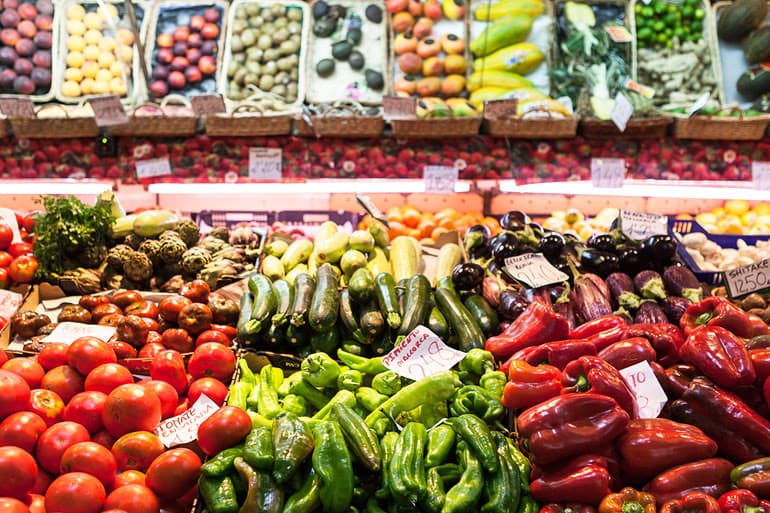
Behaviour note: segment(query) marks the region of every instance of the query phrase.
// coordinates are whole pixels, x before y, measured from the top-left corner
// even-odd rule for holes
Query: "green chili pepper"
[[[340,373],[337,379],[337,388],[348,390],[355,392],[363,384],[363,373],[354,369],[350,369]]]
[[[238,500],[234,484],[232,480],[229,476],[217,477],[215,478],[202,476],[199,480],[199,491],[208,510],[212,513],[239,513],[240,506]]]
[[[302,376],[301,372],[295,372],[284,379],[279,386],[277,391],[279,398],[285,397],[291,393],[291,388],[297,383],[302,381]]]
[[[466,443],[475,456],[481,463],[485,471],[492,473],[497,471],[499,467],[496,448],[487,424],[474,414],[463,414],[451,419],[452,424],[455,431]]]
[[[351,504],[353,492],[353,473],[352,460],[339,425],[333,421],[323,421],[316,424],[313,428],[313,435],[315,442],[315,447],[312,454],[312,462],[314,470],[321,477],[320,494],[320,500],[324,511],[330,513],[346,513]]]
[[[275,381],[276,375],[274,374],[272,365],[265,365],[260,371],[260,381],[258,391],[257,412],[269,419],[275,418],[282,410],[278,401],[277,388]]]
[[[488,371],[482,375],[479,381],[479,385],[491,395],[495,399],[500,401],[502,397],[505,385],[508,380],[506,374],[500,371]]]
[[[381,485],[375,492],[375,496],[379,499],[385,499],[390,497],[390,488],[388,476],[389,472],[389,466],[392,459],[396,442],[399,434],[394,431],[389,431],[382,436],[380,440],[381,454],[381,465],[382,469],[381,478]]]
[[[504,413],[504,409],[501,403],[482,387],[475,385],[466,385],[455,392],[450,401],[449,410],[452,415],[457,417],[463,414],[471,413],[480,417],[486,422],[492,422],[500,418]]]
[[[480,376],[495,369],[495,363],[494,356],[490,352],[480,348],[472,348],[467,352],[465,356],[458,364],[458,370],[468,372]]]
[[[378,357],[366,358],[338,348],[337,353],[338,358],[346,365],[352,369],[357,370],[365,374],[375,375],[388,370],[382,363],[382,358]]]
[[[520,500],[518,509],[517,509],[516,513],[538,513],[540,509],[540,506],[536,500],[529,495],[523,495]]]
[[[223,450],[207,461],[201,466],[201,473],[208,477],[219,477],[224,476],[232,472],[233,468],[233,463],[236,457],[241,457],[245,448],[241,445],[240,445]]]
[[[355,395],[358,402],[363,408],[370,412],[373,411],[387,400],[388,396],[381,394],[372,388],[370,387],[360,387],[355,391]]]
[[[320,488],[321,480],[319,475],[315,472],[311,466],[308,471],[305,480],[300,488],[287,499],[282,513],[310,513],[320,508]]]
[[[244,443],[243,456],[244,460],[255,469],[262,470],[270,470],[273,466],[273,455],[272,428],[263,426],[253,427],[247,436]]]
[[[481,464],[472,450],[464,441],[460,441],[457,445],[458,460],[463,468],[463,472],[459,481],[447,491],[445,502],[442,509],[442,513],[465,513],[474,510],[480,498],[483,491],[484,475]]]
[[[331,358],[328,354],[320,352],[309,354],[302,362],[301,369],[303,380],[315,387],[320,388],[324,388],[336,385],[336,380],[340,373],[340,367],[338,363]]]
[[[322,408],[329,402],[329,398],[322,392],[302,379],[294,381],[290,388],[291,393],[302,397],[306,400],[308,404],[317,410]],[[298,376],[300,373],[296,373]]]
[[[307,404],[306,399],[302,397],[294,394],[288,394],[280,401],[282,405],[283,410],[291,412],[298,416],[303,416],[307,414]]]
[[[235,406],[244,410],[248,409],[247,399],[252,391],[253,385],[247,382],[237,381],[230,389],[227,399],[227,404],[231,406]]]
[[[392,396],[402,388],[401,377],[393,371],[389,370],[388,371],[382,372],[376,375],[372,378],[371,386],[378,392],[388,396]]]
[[[248,365],[248,361],[244,358],[240,358],[238,362],[238,366],[240,373],[240,377],[238,381],[247,383],[253,386],[256,382],[256,377],[254,373]]]
[[[331,414],[333,405],[338,402],[344,403],[351,408],[356,407],[356,398],[354,393],[348,390],[339,390],[327,403],[324,407],[319,410],[312,418],[315,420],[326,420]]]
[[[428,435],[427,454],[425,460],[426,467],[435,467],[445,462],[454,447],[456,435],[453,429],[449,423],[443,423],[428,430]]]
[[[509,453],[515,466],[517,467],[520,478],[520,485],[523,493],[529,493],[529,488],[531,469],[531,463],[527,457],[523,454],[516,444],[516,442],[511,438],[506,438],[509,448]]]

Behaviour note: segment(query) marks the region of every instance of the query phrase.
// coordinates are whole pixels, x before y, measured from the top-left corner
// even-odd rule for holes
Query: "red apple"
[[[177,42],[173,44],[172,50],[175,56],[183,56],[185,55],[187,50],[187,46],[185,42]]]
[[[52,16],[54,12],[53,3],[51,0],[38,0],[35,4],[38,11],[41,15],[45,15]],[[6,0],[6,7],[8,3]]]
[[[185,56],[191,65],[195,65],[197,64],[202,54],[198,48],[188,48]]]
[[[149,87],[155,97],[163,97],[167,95],[169,91],[168,85],[166,81],[160,80],[156,80],[151,83]]]
[[[171,48],[174,43],[174,39],[172,34],[161,33],[157,37],[157,46],[161,48]]]
[[[30,3],[23,3],[19,5],[19,6],[17,11],[22,20],[33,20],[38,16],[38,12],[34,5]]]
[[[52,33],[49,31],[42,30],[37,33],[33,39],[33,41],[39,49],[50,49],[52,46]]]
[[[189,35],[187,42],[188,48],[200,48],[203,43],[203,39],[200,33],[194,32]]]
[[[33,70],[34,66],[30,60],[26,59],[19,59],[13,64],[14,71],[19,75],[24,75],[29,76]]]
[[[219,27],[214,23],[206,23],[201,30],[201,34],[204,39],[215,40],[219,35]]]
[[[17,52],[20,56],[31,56],[35,53],[36,48],[32,40],[26,38],[22,38],[16,43],[15,48]]]
[[[194,15],[190,18],[189,25],[190,29],[194,31],[200,31],[206,23],[206,19],[200,15]]]
[[[7,28],[15,28],[19,22],[20,18],[16,10],[8,6],[8,2],[6,0],[5,5],[6,8],[0,16],[0,25]]]
[[[190,34],[190,29],[186,26],[178,26],[173,33],[173,37],[176,42],[185,42]]]
[[[180,90],[185,87],[186,83],[185,75],[180,71],[173,71],[169,75],[168,82],[169,88],[176,90]]]
[[[159,65],[153,67],[152,72],[152,78],[155,80],[166,80],[168,77],[169,71],[166,66]]]
[[[214,57],[209,55],[204,55],[199,58],[198,65],[203,75],[210,75],[215,73],[216,69],[216,61]]]
[[[20,21],[17,27],[17,29],[20,35],[25,38],[32,39],[37,32],[37,28],[34,22],[28,19],[23,19],[25,20]],[[28,3],[23,5],[29,5]]]
[[[184,70],[184,74],[186,79],[188,83],[192,84],[201,82],[203,77],[201,72],[199,68],[195,66],[190,66]]]
[[[30,77],[36,87],[42,88],[46,88],[50,86],[51,82],[51,74],[50,70],[44,68],[36,67],[31,71]]]
[[[219,9],[215,7],[210,7],[205,11],[203,16],[205,20],[210,23],[216,23],[220,18],[221,14]]]
[[[7,66],[11,66],[15,63],[18,58],[18,55],[14,49],[5,45],[4,47],[0,48],[0,64]]]
[[[51,52],[46,50],[39,50],[34,53],[32,61],[35,66],[42,68],[50,68],[52,63],[51,60]]]
[[[4,45],[9,47],[13,47],[19,41],[20,37],[16,29],[12,28],[5,28],[0,31],[0,41]]]
[[[34,21],[37,28],[39,30],[51,31],[53,26],[53,20],[51,15],[45,14],[40,14]]]
[[[179,56],[175,56],[172,61],[169,68],[173,71],[184,71],[190,64],[186,57]]]
[[[200,48],[202,55],[214,55],[217,50],[217,45],[215,41],[208,40],[203,42]]]
[[[0,87],[4,92],[8,92],[12,90],[14,85],[14,82],[17,76],[16,72],[9,68],[7,68],[0,71]]]
[[[169,48],[162,47],[158,49],[156,56],[157,61],[162,64],[170,64],[174,57],[173,51]]]

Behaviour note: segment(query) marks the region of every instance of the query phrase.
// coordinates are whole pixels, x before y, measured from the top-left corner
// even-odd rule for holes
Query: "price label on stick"
[[[599,188],[619,188],[623,186],[625,171],[625,159],[611,158],[606,159],[598,158],[591,159],[591,178],[593,186]]]
[[[356,194],[356,199],[357,201],[371,217],[378,220],[388,226],[387,218],[368,195]]]
[[[425,192],[432,193],[454,193],[456,184],[458,177],[458,168],[450,166],[424,166],[423,176],[425,188]]]
[[[129,120],[124,108],[118,96],[114,94],[93,97],[88,100],[93,110],[97,126],[102,127],[109,127],[127,124]]]
[[[136,161],[136,174],[138,179],[149,178],[172,175],[171,170],[170,163],[168,158],[157,158],[155,159],[149,159]]]
[[[0,112],[8,118],[35,118],[35,114],[33,104],[29,98],[23,97],[18,97],[16,98],[0,98]]]
[[[754,292],[759,292],[770,288],[770,259],[766,259],[756,263],[728,270],[723,272],[723,277],[729,296],[733,298],[744,296]]]
[[[628,386],[634,394],[637,402],[640,418],[653,418],[657,417],[668,399],[663,389],[657,379],[652,369],[647,361],[642,361],[619,371]]]
[[[568,280],[569,276],[556,268],[546,259],[542,253],[531,253],[507,258],[506,257],[504,270],[507,274],[516,280],[525,284],[532,288],[537,288],[563,282]]]
[[[249,178],[256,180],[280,180],[282,177],[282,150],[279,148],[253,147],[249,149],[249,171],[248,169]]]
[[[448,370],[465,357],[465,353],[448,347],[437,335],[421,324],[409,333],[398,346],[382,357],[382,363],[389,369],[400,375],[414,380],[418,380],[444,370]]]
[[[642,240],[653,235],[666,234],[668,230],[668,220],[667,216],[655,214],[621,210],[620,213],[620,223],[621,231],[630,238],[636,240]]]
[[[160,424],[155,428],[154,432],[161,440],[166,447],[171,447],[188,443],[197,439],[197,434],[199,426],[220,408],[214,401],[204,394],[200,396],[191,407],[180,415],[162,420]]]
[[[196,116],[202,116],[224,112],[225,112],[225,105],[222,96],[217,94],[204,94],[192,96],[190,100],[192,108]]]
[[[760,190],[770,190],[770,162],[766,161],[752,161],[752,180],[754,188]]]

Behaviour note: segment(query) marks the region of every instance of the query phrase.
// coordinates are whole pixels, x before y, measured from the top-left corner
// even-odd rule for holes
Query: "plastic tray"
[[[242,212],[220,211],[211,211],[207,210],[199,212],[196,216],[196,221],[199,227],[209,229],[219,226],[225,226],[229,228],[239,224],[246,224],[252,226],[269,226],[275,221],[275,212],[269,211],[254,211]]]
[[[300,229],[308,235],[314,235],[322,223],[326,221],[333,221],[342,229],[351,232],[356,229],[360,215],[356,213],[345,211],[279,211],[276,216],[275,221],[286,225],[292,227]]]

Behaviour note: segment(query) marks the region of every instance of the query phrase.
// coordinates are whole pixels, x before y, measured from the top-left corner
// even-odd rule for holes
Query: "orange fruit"
[[[442,234],[451,231],[446,228],[441,226],[437,226],[432,232],[430,236],[430,237],[435,240]]]
[[[406,226],[413,228],[417,227],[422,219],[422,214],[416,207],[409,205],[405,205],[401,210],[403,222]]]
[[[389,226],[388,233],[391,240],[396,237],[402,235],[406,235],[407,227],[398,221],[389,221]]]
[[[432,219],[424,218],[417,227],[422,237],[430,237],[430,235],[436,227],[436,222]]]

